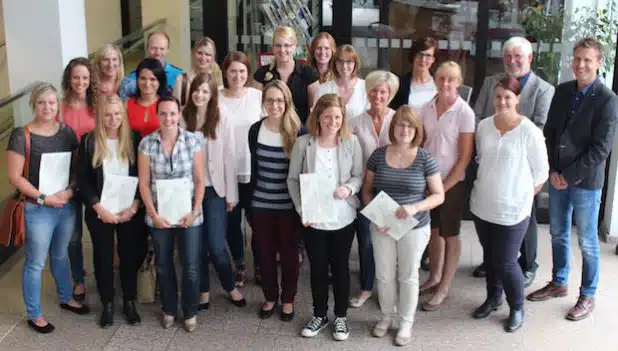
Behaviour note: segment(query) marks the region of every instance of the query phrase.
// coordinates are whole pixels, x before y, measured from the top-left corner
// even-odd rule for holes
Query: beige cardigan
[[[337,186],[347,186],[351,191],[351,195],[345,200],[354,208],[358,209],[360,205],[360,199],[354,194],[358,194],[362,185],[364,168],[362,153],[359,141],[355,135],[351,135],[351,139],[347,140],[340,140],[336,148],[339,172],[339,178]],[[289,193],[297,211],[300,215],[301,210],[300,173],[313,173],[315,169],[315,163],[318,139],[307,134],[297,138],[291,154],[287,181]]]

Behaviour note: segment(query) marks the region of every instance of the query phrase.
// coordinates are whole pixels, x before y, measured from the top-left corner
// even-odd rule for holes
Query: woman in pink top
[[[63,97],[61,108],[60,120],[65,124],[71,127],[79,140],[87,133],[93,130],[95,126],[94,109],[98,95],[98,87],[95,80],[91,80],[92,68],[89,60],[84,57],[79,57],[70,61],[63,72],[62,83]],[[83,232],[82,218],[83,212],[82,205],[78,194],[74,199],[76,214],[76,222],[73,236],[69,245],[69,256],[72,276],[74,283],[73,294],[76,300],[81,301],[85,300],[85,288],[84,284],[85,274],[83,266],[82,236]]]
[[[420,110],[425,130],[426,140],[423,147],[434,157],[438,164],[443,182],[445,194],[445,202],[431,211],[431,235],[429,244],[430,276],[420,287],[421,293],[433,293],[430,299],[421,305],[424,311],[436,311],[447,295],[458,266],[461,250],[461,243],[459,237],[460,225],[466,206],[466,193],[463,181],[466,169],[471,159],[474,145],[475,115],[472,109],[458,94],[457,90],[462,82],[462,74],[460,66],[452,61],[446,61],[440,65],[436,73],[437,96],[424,105]]]
[[[388,105],[399,89],[399,80],[393,73],[385,71],[374,71],[366,76],[365,87],[370,106],[368,110],[357,117],[350,120],[351,130],[357,136],[361,146],[363,159],[363,166],[365,167],[368,159],[377,148],[390,144],[389,131],[391,120],[395,112]],[[350,299],[350,306],[356,308],[361,307],[367,299],[371,297],[375,278],[375,267],[369,220],[358,212],[358,218],[356,231],[359,248],[360,274],[360,291],[359,295]]]

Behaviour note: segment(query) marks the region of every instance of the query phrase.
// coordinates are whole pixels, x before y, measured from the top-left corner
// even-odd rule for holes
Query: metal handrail
[[[119,47],[123,46],[127,43],[137,39],[143,39],[144,34],[149,31],[161,25],[166,25],[166,19],[162,18],[152,22],[146,26],[123,37],[113,42],[112,43]],[[89,58],[92,58],[96,52],[94,52],[89,54]]]
[[[36,81],[29,84],[25,87],[20,90],[16,93],[4,98],[0,99],[0,108],[2,108],[16,100],[31,92],[35,87],[41,83],[40,81]]]

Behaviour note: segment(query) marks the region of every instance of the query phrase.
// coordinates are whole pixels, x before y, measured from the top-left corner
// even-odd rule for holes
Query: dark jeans
[[[74,284],[84,283],[85,279],[82,239],[83,233],[83,213],[84,209],[83,202],[77,197],[72,200],[76,213],[74,230],[68,249],[68,253],[70,262],[71,274]]]
[[[538,235],[536,215],[537,207],[537,198],[536,196],[533,202],[530,218],[530,221],[526,230],[525,235],[520,248],[520,254],[518,262],[523,272],[536,272],[538,265],[536,261],[538,244]],[[486,267],[485,260],[481,265],[482,267]]]
[[[350,288],[349,265],[349,256],[355,232],[355,222],[338,230],[327,231],[307,227],[304,231],[304,241],[310,264],[311,283],[314,311],[314,315],[318,317],[326,317],[328,308],[329,282],[329,267],[332,274],[333,293],[335,302],[334,307],[334,313],[336,317],[346,317],[349,301]]]
[[[278,280],[278,271],[276,259],[276,254],[280,253],[281,279],[281,303],[293,303],[296,294],[299,274],[299,262],[297,254],[297,233],[300,223],[299,218],[293,210],[287,211],[270,211],[264,210],[254,213],[253,224],[254,229],[253,236],[260,255],[259,260],[261,264],[262,288],[266,301],[278,302],[280,288]]]
[[[109,224],[101,222],[95,212],[88,210],[85,215],[86,224],[91,235],[93,247],[94,273],[100,298],[102,303],[109,303],[114,301],[114,276],[113,263],[115,244],[114,246],[115,233],[117,238],[118,244],[120,278],[124,300],[135,300],[137,293],[137,272],[141,262],[145,238],[144,234],[146,227],[144,223],[144,211],[139,211],[129,222],[117,224]]]
[[[176,317],[178,304],[178,295],[176,271],[174,267],[174,242],[178,240],[180,261],[182,266],[182,299],[181,303],[184,319],[189,319],[198,314],[199,295],[200,263],[202,232],[202,225],[186,228],[172,228],[166,229],[150,228],[155,254],[157,276],[164,313]]]
[[[205,196],[203,202],[204,223],[202,229],[202,242],[200,292],[210,292],[210,277],[209,266],[211,259],[214,263],[215,269],[224,290],[228,292],[232,291],[235,287],[234,278],[231,263],[227,249],[226,237],[228,220],[227,219],[226,202],[224,197],[219,197],[213,187],[206,187]]]
[[[244,242],[244,236],[241,225],[242,223],[242,212],[244,204],[250,203],[244,199],[249,196],[249,184],[238,183],[239,199],[238,205],[234,207],[233,211],[229,212],[227,216],[228,217],[227,230],[227,237],[226,239],[235,264],[237,266],[245,263]],[[252,244],[253,255],[254,259],[257,257],[255,249]]]
[[[524,279],[522,271],[517,261],[518,253],[530,219],[528,216],[522,221],[514,225],[508,226],[500,225],[485,221],[473,215],[475,226],[477,232],[483,248],[483,252],[484,262],[487,262],[487,274],[486,278],[487,292],[487,298],[495,302],[501,301],[503,289],[509,305],[511,309],[522,309],[524,300]]]
[[[356,235],[358,243],[360,270],[360,275],[359,273],[361,291],[372,291],[375,278],[375,265],[373,253],[373,247],[371,239],[371,235],[370,226],[371,222],[363,215],[359,211],[357,215],[356,228]]]

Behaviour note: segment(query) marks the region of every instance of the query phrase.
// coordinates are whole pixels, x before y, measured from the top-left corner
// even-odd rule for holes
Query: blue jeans
[[[171,316],[176,316],[178,304],[178,295],[176,271],[174,267],[174,244],[176,235],[178,240],[180,261],[182,266],[182,309],[184,319],[189,319],[198,314],[201,243],[202,225],[186,228],[172,228],[166,229],[150,228],[155,254],[157,276],[164,313]]]
[[[371,292],[373,288],[375,276],[375,265],[373,253],[373,247],[371,239],[370,222],[365,216],[361,214],[359,209],[356,224],[356,233],[358,244],[360,271],[360,284],[361,290]]]
[[[85,276],[82,241],[83,231],[83,204],[80,200],[74,199],[73,203],[76,214],[75,219],[74,231],[69,246],[68,250],[72,279],[75,284],[83,284],[85,280]]]
[[[582,253],[583,261],[582,280],[580,294],[587,297],[591,297],[595,295],[599,277],[599,261],[598,220],[601,197],[601,189],[594,190],[571,187],[562,190],[558,190],[549,184],[549,211],[550,231],[552,239],[553,271],[552,281],[554,285],[561,286],[567,285],[570,266],[570,233],[572,221],[572,215],[574,215],[578,234],[578,242]]]
[[[205,196],[203,202],[204,223],[203,227],[202,250],[202,265],[200,287],[201,292],[210,292],[210,283],[209,264],[212,259],[214,266],[222,286],[227,293],[235,289],[235,285],[231,262],[227,249],[226,234],[227,232],[228,214],[226,210],[226,202],[224,197],[219,197],[213,187],[206,187]]]
[[[56,283],[56,290],[60,303],[68,303],[72,298],[72,291],[67,250],[73,232],[75,221],[74,205],[70,202],[61,208],[43,206],[25,202],[25,260],[23,268],[22,289],[28,319],[35,319],[43,315],[40,304],[41,282],[41,275],[49,253],[51,270],[52,275]]]

